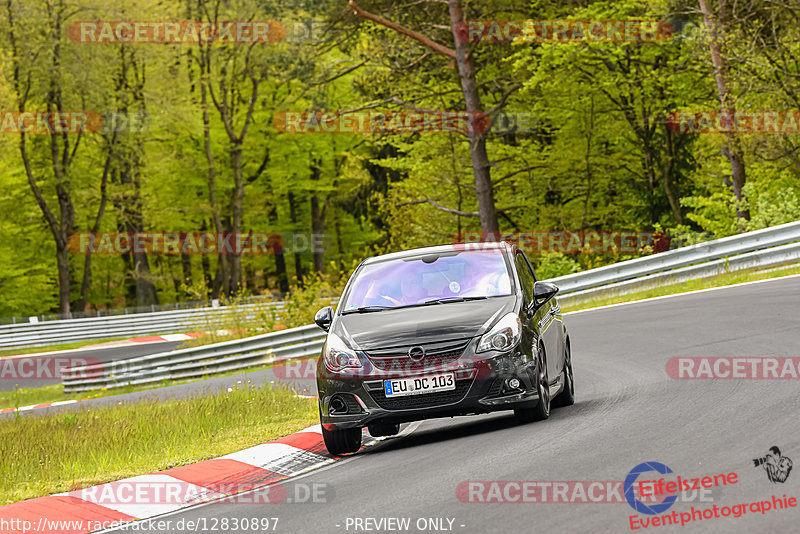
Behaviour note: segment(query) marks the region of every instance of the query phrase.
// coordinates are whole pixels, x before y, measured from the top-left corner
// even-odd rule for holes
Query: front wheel
[[[574,384],[573,371],[571,359],[571,349],[568,342],[565,346],[564,386],[562,392],[557,395],[553,402],[553,406],[558,407],[564,407],[573,405],[575,401]]]
[[[547,370],[546,359],[543,347],[540,347],[540,358],[537,376],[537,391],[539,396],[539,400],[535,408],[521,408],[513,410],[518,421],[525,423],[545,420],[549,418],[550,412],[550,403],[549,382]]]
[[[323,440],[328,451],[332,454],[338,456],[344,454],[357,452],[361,448],[362,432],[361,428],[348,429],[342,430],[326,430],[323,425],[322,430]]]

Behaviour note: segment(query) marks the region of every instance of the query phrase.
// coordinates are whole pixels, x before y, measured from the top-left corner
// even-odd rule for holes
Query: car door
[[[534,318],[544,344],[547,357],[548,378],[552,384],[564,368],[564,352],[561,341],[561,328],[560,312],[555,297],[538,309]],[[534,271],[523,251],[519,251],[519,255],[531,281],[531,285],[535,284],[536,279]]]

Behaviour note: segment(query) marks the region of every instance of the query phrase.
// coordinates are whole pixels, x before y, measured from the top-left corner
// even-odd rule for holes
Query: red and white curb
[[[82,399],[78,400],[70,400],[47,403],[40,404],[16,408],[12,408],[0,409],[0,414],[10,413],[17,412],[22,412],[36,409],[54,407],[72,404],[84,401],[89,399]]]
[[[140,337],[117,341],[89,345],[79,350],[90,350],[111,348],[137,344],[153,343],[183,341],[203,336],[205,332],[195,332],[193,333],[165,334],[166,335]]]
[[[83,346],[78,348],[34,353],[28,353],[1,357],[0,361],[7,359],[15,359],[54,355],[63,355],[78,352],[83,352],[131,345],[151,343],[156,343],[172,341],[183,341],[203,336],[206,332],[195,332],[191,333],[168,334],[157,336],[150,336],[133,338],[122,340],[91,344]],[[221,331],[217,334],[225,333],[225,331]]]
[[[17,534],[38,533],[81,534],[113,527],[123,523],[150,518],[191,506],[227,498],[278,482],[337,461],[339,457],[331,456],[324,447],[319,424],[288,436],[215,459],[82,489],[24,501],[0,507],[0,532]],[[266,492],[259,504],[281,502],[280,492]],[[367,438],[364,446],[372,445],[381,439]]]

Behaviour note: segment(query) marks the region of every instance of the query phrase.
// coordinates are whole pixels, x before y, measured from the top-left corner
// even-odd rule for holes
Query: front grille
[[[389,410],[396,410],[428,408],[456,403],[463,399],[469,389],[472,379],[456,380],[456,387],[454,390],[416,395],[393,398],[386,398],[384,390],[368,391],[373,399],[381,408]]]
[[[413,372],[429,370],[445,371],[458,369],[455,363],[461,355],[462,351],[455,352],[434,356],[427,356],[420,361],[416,361],[406,357],[372,359],[373,366],[379,370],[387,372]]]
[[[410,346],[368,351],[366,353],[375,368],[382,371],[415,372],[429,370],[452,370],[456,369],[455,363],[465,350],[469,340],[458,340],[449,342],[428,344],[423,345],[426,355],[421,361],[415,361],[408,356]]]

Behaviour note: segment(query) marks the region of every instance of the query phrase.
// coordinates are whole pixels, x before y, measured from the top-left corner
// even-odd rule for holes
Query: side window
[[[518,252],[525,260],[532,275],[534,282],[537,281],[537,276],[536,278],[535,272],[532,266],[532,265],[528,259],[522,251]]]
[[[533,297],[533,289],[535,281],[532,272],[526,259],[520,251],[515,254],[515,263],[525,302],[527,303],[531,301]]]

